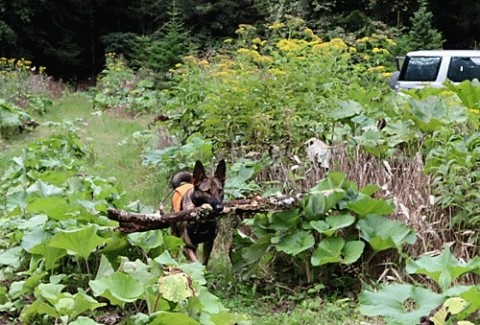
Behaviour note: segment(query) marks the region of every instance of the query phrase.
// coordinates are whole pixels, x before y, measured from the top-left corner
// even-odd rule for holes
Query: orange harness
[[[188,191],[193,188],[193,184],[189,183],[185,183],[176,188],[172,198],[172,206],[173,212],[180,212],[182,208],[182,202],[183,198]]]

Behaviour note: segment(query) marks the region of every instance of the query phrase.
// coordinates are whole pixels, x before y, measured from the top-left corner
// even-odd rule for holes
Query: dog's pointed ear
[[[199,183],[205,179],[206,177],[205,169],[203,165],[200,161],[197,160],[195,164],[194,170],[193,173],[193,183],[194,185]]]
[[[226,167],[225,160],[223,159],[221,160],[220,160],[217,166],[215,171],[214,176],[220,180],[223,185],[225,183],[226,173]]]

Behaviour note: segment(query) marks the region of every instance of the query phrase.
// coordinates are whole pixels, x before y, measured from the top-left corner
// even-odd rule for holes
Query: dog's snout
[[[222,212],[224,208],[224,204],[221,202],[216,202],[212,204],[212,208],[217,212]]]

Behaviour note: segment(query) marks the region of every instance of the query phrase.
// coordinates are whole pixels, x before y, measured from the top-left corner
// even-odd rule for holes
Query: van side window
[[[402,70],[399,77],[399,80],[406,81],[435,81],[437,77],[441,61],[441,57],[418,57],[414,56],[410,57],[407,56],[403,65]]]
[[[467,80],[480,79],[480,58],[458,57],[452,57],[448,71],[447,76],[448,79],[454,82],[461,82]]]

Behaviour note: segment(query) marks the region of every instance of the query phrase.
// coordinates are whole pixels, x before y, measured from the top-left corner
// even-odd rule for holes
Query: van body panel
[[[429,87],[442,87],[446,79],[456,83],[466,80],[480,79],[480,51],[474,50],[429,50],[427,51],[416,51],[410,52],[406,55],[400,71],[394,75],[395,80],[390,80],[389,84],[396,90]]]

